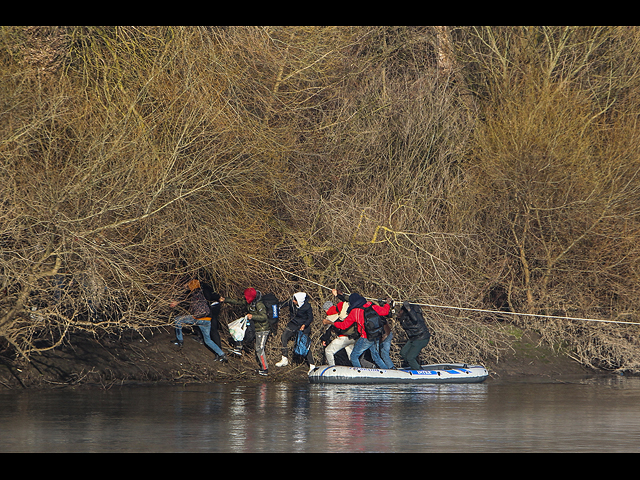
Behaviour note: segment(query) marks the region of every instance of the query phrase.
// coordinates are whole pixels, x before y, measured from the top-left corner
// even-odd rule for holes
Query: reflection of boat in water
[[[400,370],[373,369],[339,366],[323,366],[317,367],[309,373],[309,381],[313,384],[444,384],[481,383],[488,378],[488,373],[485,367],[477,365],[471,366],[464,364],[440,364],[436,365],[424,365],[421,370]]]

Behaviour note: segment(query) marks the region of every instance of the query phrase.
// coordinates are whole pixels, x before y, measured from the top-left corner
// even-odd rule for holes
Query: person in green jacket
[[[245,306],[247,310],[247,318],[251,323],[255,330],[256,339],[255,340],[255,353],[260,368],[258,373],[264,376],[268,375],[268,365],[266,355],[266,345],[270,330],[266,306],[261,300],[262,296],[260,292],[253,288],[249,288],[244,291],[244,300],[238,300],[221,297],[220,302],[225,302],[234,305],[238,305]]]

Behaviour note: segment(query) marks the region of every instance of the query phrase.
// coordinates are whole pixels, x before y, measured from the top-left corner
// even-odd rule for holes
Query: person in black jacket
[[[281,338],[282,342],[282,360],[275,365],[278,367],[283,367],[289,365],[288,354],[288,342],[293,338],[297,338],[298,330],[309,336],[311,335],[311,330],[310,326],[313,321],[313,308],[307,300],[307,293],[300,292],[295,294],[289,302],[290,312],[290,320],[285,328]],[[312,351],[310,348],[306,358],[311,370],[315,369],[315,364]]]
[[[201,283],[202,291],[210,306],[211,327],[210,336],[211,340],[219,347],[222,347],[219,331],[219,316],[221,308],[221,295],[213,290],[213,288],[208,283]]]
[[[402,348],[400,353],[402,357],[412,370],[420,370],[422,369],[418,359],[421,352],[430,342],[431,335],[426,324],[419,305],[411,305],[409,302],[405,301],[401,310],[398,315],[398,319],[409,339],[406,345]]]

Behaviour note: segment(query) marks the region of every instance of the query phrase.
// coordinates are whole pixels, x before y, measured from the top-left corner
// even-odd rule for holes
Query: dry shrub
[[[93,30],[69,32],[75,53],[61,76],[42,78],[21,77],[20,64],[9,61],[2,75],[4,103],[10,107],[3,123],[2,166],[3,208],[1,275],[4,294],[0,319],[0,335],[23,355],[59,344],[69,329],[120,331],[125,328],[141,329],[169,323],[167,301],[178,293],[185,278],[206,268],[209,275],[223,283],[243,270],[245,255],[267,250],[270,182],[277,181],[277,154],[264,155],[262,140],[269,130],[238,109],[223,92],[231,80],[223,68],[215,69],[218,59],[225,57],[224,45],[197,29],[97,27]],[[36,346],[33,339],[44,334],[50,338]],[[265,169],[272,174],[269,180],[264,178]]]
[[[483,118],[473,139],[473,152],[465,160],[468,188],[464,193],[469,215],[475,215],[476,232],[487,240],[484,256],[489,264],[485,271],[497,273],[492,282],[503,286],[509,293],[509,303],[515,310],[546,315],[633,320],[638,318],[634,302],[629,300],[636,290],[636,273],[638,212],[636,208],[639,198],[637,137],[639,132],[633,115],[638,106],[627,89],[638,82],[637,71],[622,58],[639,48],[638,33],[603,27],[529,27],[505,32],[484,27],[480,35],[484,40],[483,74],[492,79],[483,84],[492,101],[483,103]],[[634,368],[633,357],[619,353],[620,340],[609,336],[610,329],[576,329],[568,322],[542,321],[520,321],[524,325],[539,330],[545,342],[589,354],[576,354],[582,363]],[[617,62],[615,75],[606,80],[602,76],[613,59]],[[615,45],[623,39],[628,51],[618,50]],[[625,361],[612,360],[625,355]]]
[[[457,207],[451,203],[452,192],[462,187],[464,180],[458,166],[468,141],[469,128],[473,121],[447,78],[441,78],[432,54],[428,56],[428,41],[416,45],[418,34],[434,43],[436,36],[431,32],[404,31],[413,41],[391,48],[389,39],[384,34],[368,37],[370,43],[360,47],[361,64],[368,67],[346,78],[343,87],[334,95],[340,105],[333,114],[339,115],[326,135],[332,141],[321,150],[305,151],[308,145],[300,145],[299,164],[306,166],[296,175],[301,186],[282,200],[293,231],[288,249],[298,253],[291,263],[279,262],[280,266],[324,285],[374,298],[408,299],[420,303],[468,304],[479,292],[468,290],[468,283],[459,267],[457,255],[475,247],[474,240],[455,219]],[[496,355],[495,336],[477,319],[448,317],[441,312],[425,309],[425,315],[435,336],[422,361],[476,361]],[[313,286],[318,305],[331,297],[329,291]],[[394,68],[408,56],[417,61],[409,69]],[[405,337],[398,325],[393,327],[400,346]],[[393,346],[394,360],[399,364],[399,346]]]
[[[0,338],[7,350],[24,355],[59,344],[72,329],[116,332],[170,325],[172,312],[166,306],[187,277],[198,274],[227,296],[238,296],[249,285],[286,299],[298,290],[307,291],[317,307],[330,297],[325,287],[419,303],[493,308],[490,292],[502,291],[511,309],[546,314],[635,319],[638,294],[638,133],[636,125],[639,45],[637,27],[393,27],[382,26],[96,27],[2,27],[0,61],[0,220]],[[424,312],[435,337],[423,360],[475,362],[500,355],[501,334],[492,315],[452,316],[452,312],[429,308]],[[637,340],[623,328],[579,329],[566,322],[543,323],[514,319],[515,324],[538,330],[545,342],[570,348],[582,363],[613,368],[635,365],[630,346]],[[271,356],[279,356],[279,342],[271,342]],[[253,256],[284,270],[253,262]]]

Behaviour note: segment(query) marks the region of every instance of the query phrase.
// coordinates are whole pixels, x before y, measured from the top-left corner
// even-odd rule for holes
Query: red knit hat
[[[247,303],[251,303],[255,300],[257,296],[257,291],[253,288],[249,288],[244,291],[244,296],[247,302]]]
[[[335,305],[332,305],[326,312],[327,316],[333,315],[337,315],[340,313]]]

